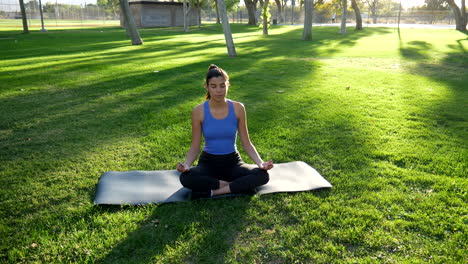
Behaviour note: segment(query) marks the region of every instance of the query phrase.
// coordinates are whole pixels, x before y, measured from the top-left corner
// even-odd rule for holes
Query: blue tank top
[[[233,102],[227,99],[228,103],[228,115],[223,119],[215,119],[211,114],[209,106],[209,101],[205,101],[204,106],[204,119],[202,125],[202,130],[205,141],[204,149],[202,150],[208,153],[216,155],[220,155],[229,154],[237,151],[236,142],[238,122],[236,117]]]

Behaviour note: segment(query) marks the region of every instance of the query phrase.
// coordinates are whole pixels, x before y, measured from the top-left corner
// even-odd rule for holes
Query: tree
[[[184,0],[183,3],[183,12],[184,32],[188,32],[189,31],[188,24],[188,17],[187,19],[188,14],[190,11],[192,5],[188,3],[187,4],[187,0]]]
[[[226,7],[224,1],[225,0],[218,0],[218,6],[221,17],[224,35],[225,36],[226,44],[228,51],[228,55],[231,57],[235,57],[237,56],[235,48],[229,23],[227,13]]]
[[[239,4],[240,0],[225,0],[224,3],[225,7],[227,11],[233,11],[235,6],[236,7]],[[212,3],[216,11],[216,23],[218,24],[222,23],[220,21],[220,16],[218,6],[218,0],[214,0]],[[206,1],[207,0],[202,0],[202,3]]]
[[[373,21],[374,25],[375,24],[377,23],[378,1],[378,0],[366,0],[367,3],[369,7]]]
[[[452,9],[455,16],[456,26],[456,30],[462,31],[466,31],[467,30],[466,26],[467,26],[468,17],[467,16],[465,4],[465,0],[461,0],[461,8],[458,7],[454,0],[445,0]]]
[[[277,6],[278,11],[278,15],[279,23],[284,23],[284,15],[283,17],[284,10],[287,0],[275,0],[275,2]]]
[[[20,7],[22,16],[23,32],[24,33],[26,34],[29,33],[28,24],[27,25],[26,9],[23,0],[19,0]]]
[[[346,26],[347,8],[347,0],[342,0],[342,14],[341,25],[340,32],[341,34],[345,34],[346,32]]]
[[[119,0],[97,0],[97,5],[105,8],[105,10],[109,12],[109,9],[112,13],[114,17],[118,17],[119,6],[120,6]]]
[[[446,15],[442,15],[437,11],[446,11],[450,9],[447,2],[444,0],[425,0],[425,4],[421,7],[420,6],[419,10],[430,11],[431,14],[429,18],[430,18],[430,24],[433,24],[434,20],[441,19]]]
[[[308,41],[312,40],[312,29],[313,13],[314,1],[312,0],[305,0],[304,7],[304,26],[302,39],[306,41]]]
[[[220,18],[218,6],[218,0],[214,0],[214,2],[216,13],[216,24],[220,24],[221,22],[220,23]]]
[[[124,20],[124,26],[126,29],[127,34],[131,39],[132,45],[142,45],[143,43],[141,39],[135,23],[133,17],[133,16],[130,10],[129,4],[127,0],[119,0],[120,2],[121,12],[123,16]]]
[[[315,0],[314,2],[313,13],[314,17],[313,20],[320,23],[325,23],[330,21],[336,13],[336,9],[337,3],[330,1],[319,0]]]
[[[38,1],[34,0],[30,0],[32,1],[27,2],[25,5],[26,10],[37,10],[39,9],[39,5]]]
[[[269,10],[269,0],[265,0],[262,6],[262,10],[263,28],[263,35],[268,35],[268,28],[269,20],[271,16]]]
[[[356,0],[351,0],[352,7],[355,13],[356,21],[356,30],[361,30],[363,29],[362,24],[362,19],[359,6],[358,5]]]
[[[198,20],[197,22],[199,29],[201,26],[201,11],[203,7],[206,7],[207,3],[207,1],[205,0],[195,0],[194,6],[197,7],[198,16]]]
[[[245,4],[247,8],[249,18],[248,23],[248,25],[256,25],[257,23],[256,14],[256,7],[258,0],[244,0]]]
[[[425,4],[424,4],[423,8],[432,11],[444,11],[448,9],[448,4],[446,0],[425,0]]]

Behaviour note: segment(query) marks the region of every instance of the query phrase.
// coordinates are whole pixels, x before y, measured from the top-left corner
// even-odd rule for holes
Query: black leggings
[[[219,180],[230,182],[229,186],[232,193],[239,193],[248,192],[259,186],[266,184],[269,180],[268,172],[259,168],[255,165],[247,164],[243,162],[238,152],[234,152],[230,154],[222,155],[215,155],[204,152],[201,153],[198,163],[198,166],[190,168],[189,172],[185,172],[180,175],[180,181],[183,186],[194,191],[206,191],[215,190],[220,187]]]

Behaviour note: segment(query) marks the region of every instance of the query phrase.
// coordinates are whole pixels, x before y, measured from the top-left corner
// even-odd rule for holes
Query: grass
[[[453,30],[368,28],[359,32],[350,29],[347,35],[338,35],[338,28],[314,28],[313,42],[300,41],[301,28],[287,26],[271,27],[269,37],[262,37],[260,28],[232,25],[238,58],[228,58],[220,26],[210,25],[184,33],[179,29],[141,29],[144,46],[131,46],[122,29],[114,28],[37,32],[26,35],[7,29],[0,31],[0,180],[1,189],[0,260],[9,263],[43,263],[82,262],[130,263],[462,263],[468,258],[467,151],[468,114],[467,35]],[[98,177],[107,170],[169,170],[184,158],[190,143],[190,110],[203,100],[203,74],[211,62],[227,69],[231,77],[230,98],[244,102],[247,108],[251,138],[264,159],[273,159],[277,163],[301,160],[313,166],[334,185],[332,189],[161,205],[102,207],[92,205]]]

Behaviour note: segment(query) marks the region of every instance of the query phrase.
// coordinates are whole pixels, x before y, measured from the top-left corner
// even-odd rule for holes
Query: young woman
[[[184,163],[178,163],[177,170],[182,173],[179,178],[183,186],[192,190],[192,198],[199,198],[231,193],[251,193],[256,187],[266,184],[269,180],[268,170],[273,168],[273,161],[263,162],[256,149],[250,140],[247,127],[246,114],[243,104],[226,98],[230,83],[228,74],[222,69],[212,64],[208,70],[205,84],[207,100],[193,109],[192,114],[192,142]],[[245,164],[237,151],[236,144],[237,132],[244,150],[257,165]],[[199,155],[202,135],[206,141],[196,167],[189,167]]]

